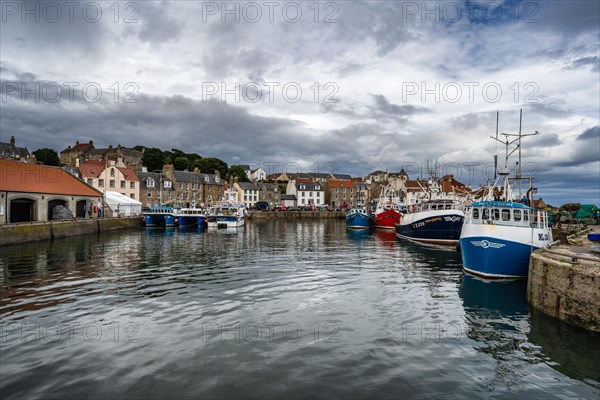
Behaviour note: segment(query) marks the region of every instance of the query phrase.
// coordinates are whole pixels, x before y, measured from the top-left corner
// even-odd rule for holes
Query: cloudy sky
[[[523,140],[523,166],[534,175],[539,195],[552,204],[574,201],[600,204],[600,132],[599,1],[542,1],[448,2],[397,1],[261,2],[141,1],[111,2],[1,2],[0,49],[1,106],[0,141],[16,136],[18,144],[29,148],[52,147],[59,151],[78,141],[94,140],[97,147],[120,144],[176,148],[233,163],[260,165],[266,170],[339,171],[361,177],[376,169],[396,171],[404,167],[413,178],[423,175],[428,161],[467,184],[480,185],[494,153],[503,149],[490,138],[496,130],[496,112],[500,111],[500,132],[518,133],[519,109],[523,109],[523,133],[541,133]]]

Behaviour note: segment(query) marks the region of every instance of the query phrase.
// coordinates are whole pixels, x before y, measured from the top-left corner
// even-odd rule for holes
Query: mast
[[[522,123],[522,107],[520,110],[519,137],[518,148],[519,151],[518,154],[518,162],[516,178],[517,178],[519,187],[519,201],[522,197],[521,176],[521,153]]]

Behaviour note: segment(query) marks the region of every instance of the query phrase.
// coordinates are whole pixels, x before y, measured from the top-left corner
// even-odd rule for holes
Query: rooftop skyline
[[[502,148],[489,137],[496,131],[496,111],[500,111],[500,132],[519,132],[519,109],[523,109],[523,134],[538,131],[542,134],[523,139],[523,168],[534,175],[539,197],[556,206],[568,201],[600,203],[600,132],[599,3],[594,1],[505,1],[492,3],[383,1],[369,2],[227,2],[101,2],[48,3],[40,2],[1,2],[1,78],[0,141],[5,142],[14,134],[18,146],[54,148],[59,152],[68,146],[93,140],[96,147],[144,145],[168,150],[174,148],[224,160],[229,164],[252,164],[274,172],[295,164],[305,172],[333,172],[364,176],[375,170],[404,170],[413,178],[422,176],[427,164],[437,161],[441,174],[450,173],[465,184],[481,185],[496,152],[503,163]]]

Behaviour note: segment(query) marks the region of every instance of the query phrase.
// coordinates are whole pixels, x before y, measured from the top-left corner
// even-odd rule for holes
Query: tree
[[[173,162],[174,169],[177,170],[183,171],[184,170],[189,170],[191,165],[187,157],[185,156],[178,156],[180,157],[175,158]]]
[[[36,158],[37,162],[41,163],[45,165],[54,166],[59,166],[60,160],[57,153],[54,149],[46,148],[41,148],[33,152]]]
[[[145,150],[142,159],[142,164],[147,167],[148,172],[149,171],[162,170],[165,159],[163,152],[157,148],[145,148]]]
[[[227,178],[233,177],[237,177],[239,182],[249,182],[249,180],[244,169],[240,166],[238,165],[234,165],[229,168]]]
[[[195,167],[199,168],[200,172],[205,173],[214,174],[216,170],[220,172],[221,177],[225,177],[228,172],[228,165],[223,161],[219,159],[215,158],[202,158],[195,161],[193,165],[194,169]]]

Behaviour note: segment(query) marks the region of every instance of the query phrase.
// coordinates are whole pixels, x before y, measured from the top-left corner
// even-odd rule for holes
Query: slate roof
[[[296,190],[299,191],[322,191],[324,190],[323,185],[322,185],[318,183],[299,183],[301,184],[296,184]],[[303,186],[304,188],[302,189],[299,187]],[[317,185],[320,188],[316,189]]]
[[[258,186],[254,183],[250,182],[238,182],[239,187],[243,190],[258,190]]]
[[[20,159],[21,158],[26,158],[30,153],[26,147],[18,147],[12,144],[8,143],[0,142],[0,157],[12,157],[16,158],[18,155]]]

